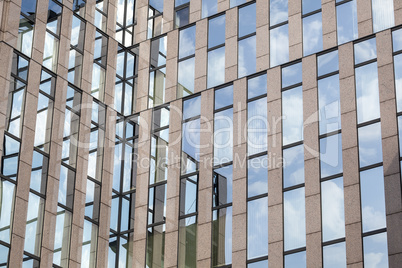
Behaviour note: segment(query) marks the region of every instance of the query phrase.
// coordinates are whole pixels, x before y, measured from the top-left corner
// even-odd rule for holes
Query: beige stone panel
[[[289,52],[289,57],[290,61],[302,58],[303,54],[303,44],[301,43],[299,43],[295,45],[290,47]]]
[[[202,4],[202,0],[192,0],[194,1],[190,1],[190,6],[189,10],[190,14],[189,23],[192,23],[201,19],[201,12]]]
[[[233,8],[227,11],[226,12],[226,18],[225,24],[226,22],[225,32],[225,36],[226,40],[233,38],[231,37],[236,37],[237,39],[238,29],[238,8]],[[226,47],[227,46],[231,44],[226,43]]]
[[[225,44],[225,68],[228,69],[228,68],[233,66],[237,66],[237,55],[238,45],[237,38],[236,36],[234,37],[227,37]],[[228,81],[227,78],[226,81]]]
[[[302,76],[303,90],[306,91],[310,89],[318,87],[317,86],[317,69],[316,64],[317,60],[315,54],[312,55],[304,58],[303,57],[302,64],[303,65]],[[312,103],[310,103],[305,105],[305,106],[312,105]],[[309,100],[304,99],[304,103],[305,102]],[[317,105],[313,105],[314,109]]]
[[[196,50],[206,47],[207,47],[208,43],[208,19],[204,19],[196,22],[196,41],[195,46]],[[191,0],[190,4],[190,6],[192,2]],[[200,0],[199,0],[197,1],[202,1]]]
[[[13,217],[12,234],[24,238],[25,236],[25,232],[26,226],[25,224],[27,219],[27,215],[28,201],[23,199],[17,196],[15,197],[14,210]],[[21,252],[22,255],[23,248],[18,248],[18,247],[14,249]],[[11,249],[15,245],[13,240],[11,240]]]
[[[148,186],[149,174],[147,173],[143,173],[145,174],[137,174],[137,185],[136,198],[136,202],[135,206],[143,206],[147,205],[148,201]]]
[[[318,158],[312,158],[314,159],[305,160],[304,166],[305,172],[305,195],[307,196],[311,196],[316,195],[320,193],[320,170],[319,168],[320,162]]]
[[[179,196],[180,192],[180,162],[178,165],[174,166],[169,166],[168,169],[168,178],[167,195],[167,199],[172,198]]]
[[[207,189],[199,190],[198,193],[198,223],[201,224],[208,223],[211,221],[212,217],[211,211],[212,203],[212,188],[205,188]],[[212,183],[212,177],[211,175],[210,180]]]
[[[301,15],[302,9],[302,5],[301,1],[292,1],[292,0],[288,2],[288,11],[289,17],[295,14],[296,14],[300,13]]]
[[[247,161],[246,157],[247,153],[247,147],[246,143],[244,143],[240,146],[235,146],[233,149],[233,153],[234,157],[233,162],[233,181],[244,178],[247,176],[246,170],[247,166]]]
[[[359,38],[362,37],[366,37],[364,36],[371,35],[373,32],[373,23],[372,19],[370,19],[362,22],[358,22],[358,34]]]
[[[354,76],[349,76],[349,77],[342,79],[341,78],[339,83],[340,97],[340,103],[341,113],[354,112],[355,114],[356,108],[356,98],[355,85],[355,81]]]
[[[42,268],[51,267],[53,263],[53,250],[48,250],[50,249],[44,248],[42,247],[41,253],[41,257],[40,266]]]
[[[195,93],[205,90],[207,82],[207,77],[205,76],[198,78],[195,79],[194,91]]]
[[[397,136],[393,136],[388,138],[382,139],[383,155],[383,160],[384,176],[395,174],[400,172],[399,165],[399,156],[397,148],[398,148],[398,138]]]
[[[73,211],[74,211],[72,220],[72,224],[81,227],[79,228],[83,228],[84,219],[85,207],[85,193],[81,192],[76,189],[74,193],[74,204]]]
[[[341,115],[342,129],[342,150],[349,149],[347,148],[352,148],[358,145],[357,138],[357,134],[356,122],[357,124],[356,113],[353,111]]]
[[[385,176],[384,179],[385,200],[386,204],[386,211],[387,215],[388,215],[402,211],[401,193],[400,188],[401,190],[401,183],[399,174],[392,174],[394,175]]]
[[[109,238],[110,221],[111,209],[110,207],[106,205],[102,202],[100,205],[99,228],[99,232],[98,236],[101,240],[102,239],[108,240]]]
[[[380,103],[381,125],[381,134],[382,138],[387,138],[396,135],[398,135],[398,131],[396,115],[396,110],[395,99],[393,99]],[[381,93],[381,88],[380,91]]]
[[[270,165],[271,169],[278,168],[282,168],[283,161],[282,156],[282,135],[280,132],[275,134],[268,136],[268,152],[270,153],[272,160],[272,165]]]
[[[177,30],[172,31],[167,34],[167,53],[166,58],[167,62],[171,59],[176,59],[178,57],[178,53],[179,35],[179,30],[175,29]]]
[[[180,167],[181,147],[181,140],[182,136],[181,135],[181,131],[177,131],[175,132],[170,134],[170,139],[169,137],[170,143],[169,148],[168,163],[170,165],[168,166],[179,170],[176,172],[180,172]]]
[[[197,227],[197,261],[211,258],[211,235],[212,231],[211,228],[211,224],[210,222],[202,224],[201,225],[200,221]]]
[[[34,142],[34,131],[28,128],[24,127],[23,126],[22,141],[23,141],[21,144],[20,151],[24,152],[19,154],[19,160],[20,162],[24,162],[29,165],[33,164],[32,163],[32,150]]]
[[[259,57],[256,60],[256,70],[257,72],[268,69],[269,67],[269,54],[266,54],[266,55]]]
[[[30,181],[32,166],[24,162],[20,161],[18,164],[18,173],[17,178],[22,178],[18,180],[18,183],[16,191],[16,197],[17,197],[28,202],[29,198]],[[16,209],[15,207],[15,211],[17,211]],[[24,222],[25,220],[21,221]]]
[[[309,234],[321,232],[321,195],[319,194],[318,194],[310,196],[306,196],[305,204],[306,210],[306,228],[307,238]],[[321,239],[321,234],[320,236],[318,245]],[[307,246],[309,245],[307,241]],[[307,189],[307,184],[306,187]]]
[[[269,57],[268,58],[265,56],[269,56],[269,27],[267,23],[266,25],[261,26],[256,29],[256,49],[257,67],[257,71],[262,70],[268,69],[269,67]],[[258,11],[258,6],[257,8],[257,13]],[[260,63],[258,59],[260,59]],[[263,60],[266,59],[265,61]]]
[[[354,75],[354,58],[353,43],[349,42],[338,47],[339,67],[339,73],[340,79],[341,79]]]
[[[109,243],[109,239],[106,239],[98,238],[97,257],[96,255],[97,260],[96,261],[97,267],[101,268],[109,266],[108,265],[108,257]]]
[[[232,218],[233,223],[232,236],[232,252],[236,252],[241,250],[245,250],[247,247],[247,213],[237,215],[233,215],[233,220]]]
[[[59,44],[59,53],[57,61],[57,74],[64,79],[68,79],[68,70],[69,58],[70,40],[62,36],[61,37]]]
[[[104,145],[105,143],[103,150],[103,172],[107,172],[112,174],[114,169],[114,142],[108,139],[104,139]]]
[[[360,24],[362,22],[372,19],[372,10],[371,1],[369,0],[357,0],[357,16],[358,24]],[[359,37],[363,37],[360,34],[360,28],[359,31]]]
[[[302,24],[301,13],[298,13],[293,15],[289,15],[289,45],[291,49],[295,45],[303,43],[302,42]],[[298,1],[293,1],[295,2],[290,2],[293,3]],[[292,52],[291,50],[290,48],[290,52]]]
[[[33,34],[32,49],[32,53],[31,58],[35,61],[40,64],[42,64],[43,60],[43,53],[45,44],[46,28],[46,24],[38,20],[37,20],[35,25],[35,29]]]
[[[96,0],[88,0],[90,1],[86,1],[85,15],[85,19],[89,22],[93,24],[94,23],[95,11]]]
[[[135,241],[133,247],[134,251],[133,249],[133,267],[145,267],[146,253],[146,239],[142,239],[142,240]]]
[[[323,48],[324,50],[328,48],[333,47],[337,45],[336,32],[337,28],[336,19],[336,13],[335,0],[332,0],[322,4],[322,30],[324,38],[323,39]]]
[[[42,253],[44,249],[48,249],[53,251],[54,247],[55,232],[56,220],[56,215],[48,211],[47,206],[45,207],[44,216],[43,232],[42,243]]]
[[[358,150],[358,146],[342,150],[343,164],[343,171],[344,185],[345,187],[359,183],[359,167]]]
[[[363,261],[362,250],[363,252],[362,245],[361,228],[361,224],[362,223],[358,222],[357,223],[351,224],[345,226],[346,240],[346,255],[348,267],[349,267],[349,264],[352,264]],[[346,210],[347,206],[345,203],[345,210],[346,216],[347,214]]]
[[[176,193],[178,194],[174,197],[167,199],[166,204],[166,232],[170,232],[177,231],[179,226],[178,225],[178,220],[179,214],[178,216],[179,210],[179,192]],[[167,186],[168,187],[171,182],[169,182]],[[176,180],[179,181],[179,179]]]
[[[218,4],[218,13],[226,10],[230,8],[230,0],[217,0]]]
[[[174,12],[175,14],[174,7],[175,5],[174,0],[166,0],[165,2],[164,0],[163,15],[163,33],[165,33],[171,31],[173,28],[175,23],[174,22],[174,16],[175,18]]]
[[[72,261],[79,263],[81,262],[82,249],[83,231],[82,227],[73,224],[72,226],[71,233],[70,252],[69,258],[71,264],[71,260]]]
[[[52,213],[56,214],[57,212],[58,194],[54,194],[54,193],[58,193],[59,187],[59,174],[56,178],[49,176],[48,175],[47,184],[47,197],[45,203],[45,210],[51,213]],[[60,175],[60,171],[59,170],[59,173]],[[59,168],[60,169],[60,165]]]
[[[387,100],[394,100],[395,98],[394,69],[393,64],[389,64],[378,68],[378,80],[379,86],[380,102],[383,102]]]
[[[269,217],[268,218],[268,231],[269,235],[268,238],[269,244],[273,243],[274,242],[283,241],[283,205],[281,204],[276,205],[272,206],[269,202],[268,213]],[[270,256],[271,252],[269,249],[269,254]]]
[[[0,76],[2,79],[0,80],[2,85],[6,85],[0,89],[0,105],[4,100],[8,102],[8,95],[9,89],[7,85],[11,72],[12,64],[13,52],[13,48],[6,44],[7,43],[0,42],[0,63],[2,67],[1,69],[0,67]],[[1,113],[5,114],[5,111],[7,107],[7,105],[1,105],[1,109]]]
[[[247,180],[248,179],[245,178],[234,181],[233,182],[233,216],[244,214],[246,215],[247,211]],[[243,231],[246,232],[246,230]]]
[[[237,79],[237,72],[238,70],[237,65],[235,66],[229,67],[225,69],[225,82],[229,82],[234,80]]]
[[[246,265],[247,256],[247,252],[244,248],[244,250],[237,251],[232,253],[232,267],[245,267]]]
[[[139,61],[138,77],[137,96],[137,111],[141,111],[147,109],[148,102],[147,97],[148,99],[148,94],[149,72],[149,66],[150,44],[150,40],[147,40],[147,41],[140,44]]]
[[[399,254],[391,255],[388,256],[389,267],[398,267],[402,262],[402,255],[400,252]]]
[[[91,93],[92,74],[93,70],[93,55],[89,54],[90,53],[85,52],[83,57],[82,72],[81,88],[83,91],[84,92],[90,95]]]
[[[353,185],[349,186],[344,186],[344,191],[345,213],[345,223],[346,225],[350,224],[354,224],[356,223],[360,224],[361,220],[361,216],[360,195],[360,189],[358,184]]]
[[[238,80],[234,81],[233,86],[233,112],[236,113],[246,109],[247,107],[247,77],[246,79],[245,77]]]
[[[201,49],[197,49],[195,52],[195,79],[194,92],[199,92],[205,90],[207,86],[207,81],[206,77],[207,73],[207,52],[206,47]]]
[[[108,3],[107,30],[108,37],[115,38],[115,34],[116,28],[115,26],[116,22],[116,15],[117,9],[116,5],[118,4],[116,0],[109,0]]]
[[[212,187],[212,162],[211,164],[207,161],[211,161],[212,155],[212,154],[204,156],[200,159],[201,161],[199,168],[199,175],[200,179],[198,183],[199,190],[207,189],[211,190],[208,188]]]
[[[283,201],[282,186],[282,168],[278,168],[278,169],[269,170],[268,173],[268,202],[269,206],[281,205]]]
[[[259,27],[264,26],[269,24],[269,0],[257,0],[256,3],[256,22],[257,32]]]
[[[37,94],[34,95],[26,91],[25,97],[24,118],[23,133],[25,129],[29,129],[30,130],[29,135],[30,133],[35,131],[36,124],[37,106],[38,101]],[[27,87],[27,91],[32,88],[30,85]],[[33,137],[31,138],[34,138],[34,133],[32,133]],[[30,151],[33,148],[29,148]],[[21,134],[24,136],[24,133]],[[33,143],[32,141],[32,145],[33,147]],[[38,88],[36,89],[39,89],[39,85]]]
[[[305,159],[309,159],[314,158],[319,156],[319,146],[318,135],[319,131],[318,126],[318,108],[317,101],[318,95],[317,88],[313,88],[303,92],[303,112],[304,116],[303,120],[304,120],[303,126],[305,151]]]
[[[201,111],[201,122],[207,122],[212,121],[211,123],[213,123],[213,115],[214,104],[212,100],[214,99],[214,90],[210,89],[212,90],[203,91],[201,94],[201,107],[203,107],[203,109]]]
[[[402,3],[398,0],[394,0],[394,13],[395,25],[398,25],[402,23]]]
[[[267,98],[268,102],[275,100],[277,100],[281,98],[281,68],[282,67],[278,66],[277,67],[269,69],[267,72]]]
[[[175,232],[170,232],[166,233],[165,238],[165,252],[164,257],[165,255],[164,262],[164,266],[167,267],[177,267],[177,261],[178,251],[177,253],[178,245],[178,231],[173,231]]]
[[[9,261],[8,266],[11,267],[22,267],[23,250],[24,246],[24,238],[19,236],[15,234],[12,234],[11,237],[12,244],[11,249],[9,255]]]
[[[233,146],[237,147],[238,146],[242,146],[242,144],[246,144],[243,146],[246,146],[247,140],[247,112],[248,111],[244,110],[243,111],[235,113],[233,115],[234,120],[233,125]],[[244,155],[246,152],[244,148],[244,150],[240,149],[240,153],[244,152]],[[241,154],[238,156],[242,156]]]
[[[137,24],[135,28],[135,39],[134,39],[136,43],[140,43],[146,40],[147,38],[147,26],[148,6],[141,6],[143,7],[138,7],[136,8],[136,12]],[[144,1],[145,3],[148,1]]]
[[[111,38],[109,38],[108,41],[107,60],[107,64],[108,68],[111,68],[116,69],[117,62],[117,58],[118,42],[115,40]]]
[[[306,251],[307,267],[322,267],[322,255],[321,236],[321,232],[315,232],[317,233],[307,234],[306,239]],[[317,220],[318,218],[314,219]],[[306,207],[307,209],[307,204]]]
[[[134,240],[135,242],[143,240],[146,240],[147,234],[147,228],[146,230],[147,222],[147,205],[146,205],[139,207],[135,206],[135,216],[136,218],[134,224]],[[138,251],[138,247],[134,252]],[[138,197],[137,199],[136,197],[136,203],[137,201]]]
[[[283,241],[279,241],[274,243],[269,243],[269,254],[268,252],[269,258],[269,265],[272,267],[283,268],[284,263],[283,258]]]
[[[392,46],[392,37],[391,30],[389,29],[384,31],[377,33],[376,37],[377,47],[377,65],[380,67],[384,65],[391,64],[393,63],[393,59],[392,52],[393,51]]]
[[[201,260],[197,260],[197,267],[203,268],[207,268],[211,267],[211,259],[209,258]]]
[[[177,95],[177,89],[178,67],[178,63],[176,58],[173,59],[169,60],[168,59],[166,66],[166,71],[167,69],[166,75],[165,88],[165,102],[169,102],[175,100]]]

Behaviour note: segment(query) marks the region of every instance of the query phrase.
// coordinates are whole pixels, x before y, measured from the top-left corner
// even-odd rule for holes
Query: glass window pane
[[[226,107],[233,104],[233,86],[231,85],[217,90],[215,90],[215,104],[214,109],[216,110],[221,108]]]
[[[298,141],[303,140],[303,106],[302,91],[302,87],[298,87],[282,92],[282,109],[283,121],[282,119],[283,127],[283,145],[291,144]]]
[[[35,255],[40,257],[42,230],[43,215],[44,207],[45,203],[43,199],[33,193],[29,193],[29,197],[27,213],[27,218],[26,225],[24,251]]]
[[[196,32],[196,28],[197,27],[193,26],[180,31],[179,38],[179,59],[195,54],[195,48]]]
[[[359,151],[359,161],[360,167],[363,167],[382,162],[382,149],[381,130],[381,126],[380,122],[375,124],[372,124],[368,126],[362,127],[358,129]]]
[[[184,179],[181,180],[180,193],[181,191],[180,198],[180,216],[183,216],[188,214],[195,213],[197,210],[197,176],[191,176],[191,177]]]
[[[304,251],[302,252],[294,253],[289,255],[285,255],[285,268],[306,268],[306,252]]]
[[[162,68],[153,72],[150,72],[149,91],[149,108],[159,105],[164,103],[165,99],[165,86],[166,72],[166,68]]]
[[[182,61],[178,62],[178,97],[184,97],[190,95],[195,92],[194,91],[194,86],[195,66],[195,57]]]
[[[259,76],[248,79],[247,83],[248,97],[247,95],[248,99],[249,99],[262,95],[267,94],[267,75],[265,74]]]
[[[377,39],[373,38],[371,39],[354,44],[355,64],[358,64],[363,62],[368,61],[377,57],[376,44],[376,40]]]
[[[336,135],[333,135],[320,139],[320,166],[321,178],[323,178],[338,174],[343,171],[342,150],[342,137],[341,133]]]
[[[397,108],[397,112],[398,112],[402,111],[402,54],[400,54],[394,56],[394,68],[395,80],[395,84]]]
[[[317,62],[318,68],[317,66],[318,72],[318,76],[320,76],[334,72],[339,70],[338,54],[338,50],[337,50],[318,56],[317,57]]]
[[[303,12],[302,13],[303,15],[309,13],[313,11],[315,11],[321,8],[321,0],[302,0],[302,8]]]
[[[248,103],[247,106],[248,111],[247,114],[248,118],[247,123],[247,147],[248,155],[253,155],[267,150],[267,131],[268,127],[267,116],[267,98],[265,97]]]
[[[166,64],[167,46],[167,36],[164,36],[151,42],[151,68],[156,67],[154,68],[162,66]]]
[[[288,0],[270,0],[270,25],[273,26],[277,24],[288,20]]]
[[[324,268],[345,268],[347,267],[346,260],[346,247],[345,242],[335,244],[326,246],[323,247],[323,260]]]
[[[55,238],[54,245],[53,263],[59,266],[66,267],[68,266],[68,260],[70,245],[71,225],[72,217],[71,212],[65,210],[59,207],[58,206],[58,210],[56,220]]]
[[[189,22],[189,7],[186,7],[176,11],[175,16],[175,27],[178,28],[187,25]]]
[[[74,194],[75,174],[75,172],[66,167],[62,165],[60,171],[59,189],[58,194],[58,201],[59,203],[72,209],[73,205]]]
[[[285,188],[304,183],[304,145],[297,146],[286,149],[283,150],[283,187]]]
[[[239,9],[238,12],[239,12],[238,17],[239,15],[238,22],[239,30],[238,36],[239,38],[255,32],[256,30],[256,4],[254,3],[255,4],[248,5]]]
[[[285,88],[302,82],[302,62],[295,64],[282,68],[282,88]]]
[[[357,39],[358,37],[357,13],[356,1],[357,0],[353,0],[337,6],[336,5],[337,23],[337,29],[338,45]]]
[[[321,12],[320,12],[313,15],[303,18],[303,52],[304,56],[310,55],[320,51],[323,49],[322,30],[322,16]]]
[[[212,267],[219,267],[219,266],[231,264],[232,260],[232,207],[225,208],[213,211],[212,234]]]
[[[207,87],[210,88],[216,86],[225,82],[225,47],[221,47],[221,48],[213,50],[208,52],[208,68],[207,83]]]
[[[323,242],[325,242],[345,237],[345,228],[344,205],[343,176],[342,177],[331,180],[325,181],[321,183],[322,215],[322,238]]]
[[[286,251],[306,246],[306,239],[305,216],[305,191],[304,187],[293,190],[284,192],[284,250]],[[296,265],[297,266],[288,266],[291,267],[301,267]],[[286,264],[286,258],[285,261]]]
[[[268,268],[268,260],[262,260],[264,261],[255,262],[247,264],[247,268]]]
[[[34,150],[33,153],[32,168],[30,182],[30,188],[42,194],[46,194],[47,171],[48,167],[48,158],[45,156],[39,153]]]
[[[253,36],[246,39],[239,41],[238,46],[238,57],[239,55],[238,64],[238,77],[241,77],[249,75],[256,72],[256,36]]]
[[[395,52],[402,50],[402,29],[399,29],[392,32],[393,50]]]
[[[181,173],[184,174],[197,171],[198,169],[198,165],[200,154],[200,119],[196,119],[198,120],[193,120],[183,123],[182,138],[182,164]]]
[[[288,24],[270,30],[270,66],[273,67],[284,63],[288,61],[289,61],[289,33]],[[280,0],[276,1],[280,2]]]
[[[394,9],[393,0],[372,0],[373,22],[373,30],[374,32],[378,32],[391,27],[394,26]]]
[[[379,99],[378,76],[377,63],[376,62],[360,67],[355,70],[356,89],[357,101],[357,118],[359,124],[365,122],[375,119],[380,118],[380,103]]]
[[[339,75],[334,75],[332,76],[318,80],[318,87],[319,109],[319,122],[320,134],[324,134],[329,133],[333,131],[339,130],[341,127],[340,101]]]
[[[246,0],[230,0],[230,8],[240,5],[246,2]]]
[[[197,220],[196,216],[195,216],[184,219],[179,220],[179,240],[178,257],[179,267],[196,267],[197,257]]]
[[[29,16],[36,13],[36,5],[37,1],[35,0],[22,0],[21,5],[21,12],[23,13],[27,16]]]
[[[193,98],[184,100],[183,103],[183,120],[194,117],[200,115],[201,109],[201,96],[198,96]]]
[[[11,234],[11,228],[13,217],[14,208],[15,186],[14,184],[8,181],[4,180],[0,178],[0,207],[1,211],[0,216],[0,240],[10,244]]]
[[[372,231],[386,227],[386,214],[385,207],[384,184],[383,168],[379,167],[364,171],[360,172],[360,184],[361,196],[362,218],[362,226],[363,232],[367,232]]]
[[[212,15],[216,14],[218,10],[217,3],[219,1],[215,0],[202,0],[202,18],[205,18]]]
[[[382,233],[370,236],[364,237],[363,241],[364,261],[365,267],[372,265],[375,267],[388,267],[388,255],[387,236],[387,232]]]
[[[254,200],[247,203],[248,207],[247,208],[247,254],[248,254],[247,259],[251,259],[261,257],[268,255],[268,197],[258,199]]]
[[[208,37],[208,48],[211,48],[225,43],[225,15],[223,15],[209,20]]]
[[[232,161],[233,157],[232,149],[233,147],[233,110],[232,108],[220,112],[215,114],[214,121],[214,163],[215,165],[224,163]]]
[[[248,198],[262,194],[267,193],[268,191],[268,160],[267,155],[254,158],[248,160],[247,178],[248,184],[247,191],[248,189]]]
[[[233,173],[233,167],[234,166],[230,165],[218,169],[214,169],[213,174],[213,207],[216,207],[222,205],[227,204],[232,202],[232,195]]]
[[[148,228],[147,244],[146,267],[163,267],[164,261],[165,230],[165,224],[164,224]]]

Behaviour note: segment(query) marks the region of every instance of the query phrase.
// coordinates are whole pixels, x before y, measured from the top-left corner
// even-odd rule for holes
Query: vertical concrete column
[[[256,71],[265,70],[269,68],[269,51],[270,47],[269,36],[269,0],[257,0],[256,3]]]
[[[41,258],[40,268],[44,268],[51,267],[53,263],[53,256],[57,208],[59,184],[62,150],[65,110],[66,105],[67,81],[60,78],[56,80],[55,101],[54,100],[53,119],[52,130],[50,144],[49,165],[47,183],[44,217],[44,222],[42,239]]]
[[[62,78],[67,80],[68,74],[69,61],[70,43],[72,24],[73,12],[67,8],[63,8],[61,22],[60,36],[59,49],[57,67],[57,74]]]
[[[283,198],[282,161],[282,108],[281,99],[282,95],[281,90],[281,69],[279,66],[268,70],[267,75],[267,85],[268,137],[268,160],[270,164],[268,167],[268,175],[269,179],[268,188],[268,245],[269,253],[268,251],[269,265],[273,267],[283,268],[283,250],[284,246],[283,233]]]
[[[165,94],[165,102],[169,102],[175,100],[177,95],[177,83],[178,61],[178,49],[179,31],[175,30],[168,33],[167,38],[167,47],[166,70]]]
[[[137,25],[135,27],[135,43],[139,43],[144,41],[147,40],[147,28],[148,20],[147,22],[148,16],[148,0],[138,0],[140,1],[136,1],[135,13],[135,17],[137,21]]]
[[[193,0],[191,1],[190,2],[190,8],[189,23],[192,23],[197,21],[201,19],[202,13],[202,0]]]
[[[212,219],[212,179],[213,173],[212,169],[213,163],[213,141],[214,119],[213,108],[214,110],[214,101],[210,101],[214,99],[214,91],[213,89],[201,92],[201,108],[200,131],[200,158],[199,173],[198,196],[198,215],[197,238],[197,267],[211,267],[211,237],[212,227],[211,223]]]
[[[13,52],[13,48],[6,43],[0,41],[0,66],[3,66],[0,69],[0,144],[3,144],[4,140],[4,131],[6,127],[5,123],[6,123],[7,108],[8,104],[8,100],[10,85],[10,80],[12,64]],[[3,146],[0,146],[0,158],[3,154]],[[0,160],[0,168],[2,164]]]
[[[29,194],[30,182],[35,132],[37,104],[37,98],[39,89],[41,66],[32,60],[29,67],[28,84],[26,89],[24,113],[20,150],[17,179],[17,184],[15,198],[13,218],[13,225],[11,237],[11,246],[9,262],[10,267],[21,267],[24,248],[25,228],[26,229],[25,223],[27,218],[27,213]]]
[[[147,225],[148,199],[149,171],[149,165],[143,164],[147,161],[140,161],[137,165],[137,184],[135,204],[135,213],[134,234],[133,259],[133,267],[145,267],[146,253]],[[138,159],[149,159],[150,155],[150,135],[152,120],[152,109],[141,112],[139,126],[140,126],[138,146]]]
[[[173,267],[177,267],[177,258],[179,225],[178,221],[179,215],[180,181],[180,169],[182,129],[182,125],[181,121],[182,117],[182,100],[180,99],[170,103],[170,113],[169,136],[169,148],[168,173],[166,207],[166,223],[165,246],[165,258],[164,263],[166,268]]]
[[[398,0],[394,0],[394,11],[395,25],[397,25],[402,24],[402,2]]]
[[[234,8],[227,11],[226,14],[225,39],[226,37],[225,44],[225,82],[233,81],[233,80],[237,79],[237,75],[238,47],[238,39],[237,35],[238,29],[238,8]]]
[[[0,22],[0,41],[3,41],[13,47],[17,47],[18,36],[19,22],[21,6],[21,0],[14,0],[12,1],[2,1],[0,5],[1,5],[0,13],[2,18]]]
[[[359,267],[363,265],[362,244],[361,214],[360,197],[359,172],[358,146],[357,135],[356,93],[355,88],[353,47],[353,43],[348,43],[339,47],[339,68],[340,90],[341,121],[342,125],[342,145],[343,167],[344,189],[345,222],[346,256],[348,265],[355,265]]]
[[[90,95],[91,93],[92,76],[94,56],[94,47],[95,43],[94,42],[96,34],[96,30],[95,26],[90,23],[86,23],[85,41],[84,46],[84,52],[82,66],[82,72],[81,89],[85,92]],[[89,8],[87,5],[87,9]]]
[[[289,1],[288,5],[288,9],[289,19],[288,18],[289,26],[289,61],[291,61],[302,57],[303,55],[302,29],[302,10],[301,1]]]
[[[139,49],[138,77],[137,96],[136,111],[142,111],[148,109],[148,94],[149,72],[150,50],[150,40],[141,43]]]
[[[85,208],[86,191],[88,168],[88,159],[91,125],[92,103],[93,97],[84,93],[82,95],[80,121],[77,156],[76,173],[74,195],[74,200],[72,220],[72,224],[70,248],[70,258],[69,263],[70,267],[79,267],[81,262],[82,245],[83,237],[83,231]]]
[[[107,28],[106,32],[109,37],[111,38],[115,38],[116,26],[116,14],[117,10],[118,0],[108,0],[108,4],[107,9],[108,13],[107,14]]]
[[[402,262],[402,231],[400,227],[402,226],[402,204],[401,191],[400,168],[398,145],[398,131],[396,111],[395,89],[393,68],[392,43],[392,35],[390,29],[377,34],[377,57],[380,100],[381,120],[383,155],[384,181],[387,221],[389,266],[396,267]]]
[[[102,178],[99,224],[98,239],[97,267],[107,267],[108,261],[109,240],[110,226],[110,220],[112,193],[114,158],[115,137],[116,119],[116,111],[107,106],[106,113],[106,123],[103,153]]]
[[[229,9],[230,7],[230,0],[216,0],[218,1],[217,5],[218,9],[218,13]]]
[[[172,30],[173,30],[175,22],[174,23],[175,13],[174,9],[175,7],[175,0],[163,0],[164,2],[163,18],[162,20],[163,26],[162,33],[166,33]]]
[[[203,19],[205,20],[197,21],[196,26],[196,30],[195,65],[195,73],[194,88],[194,92],[199,92],[207,88],[207,61],[208,53],[207,55],[208,39],[208,19]]]
[[[32,60],[36,61],[37,63],[42,64],[43,58],[43,53],[45,44],[46,28],[47,21],[48,5],[49,1],[47,0],[37,0],[36,18],[35,21],[32,44],[32,52],[31,56]]]
[[[94,21],[95,16],[95,12],[96,0],[88,0],[86,1],[85,14],[85,20],[93,25],[95,20]]]
[[[371,1],[372,0],[357,0],[357,11],[358,31],[358,38],[363,37],[369,35],[373,33],[372,9]]]
[[[247,158],[246,160],[247,152],[247,79],[243,78],[234,82],[233,91],[233,143],[233,188],[232,193],[233,197],[232,236],[232,267],[245,267],[247,258]]]
[[[337,45],[337,30],[336,11],[335,0],[322,0],[322,21],[323,43],[323,50],[333,47]]]
[[[317,78],[316,55],[312,55],[303,59],[302,63],[303,67],[303,99],[304,139],[305,181],[306,234],[306,254],[308,267],[321,267],[322,263],[321,230],[321,206],[320,183],[319,137],[318,112],[318,103]]]
[[[107,63],[106,73],[105,90],[104,99],[104,103],[109,106],[114,107],[114,95],[116,76],[116,71],[118,43],[115,39],[109,38],[108,41]]]

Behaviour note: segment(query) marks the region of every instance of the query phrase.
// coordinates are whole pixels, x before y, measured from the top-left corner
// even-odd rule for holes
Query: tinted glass
[[[372,264],[378,264],[374,267],[388,267],[388,255],[387,236],[387,232],[382,233],[366,237],[363,238],[364,264],[368,266]]]
[[[320,164],[321,178],[323,178],[337,174],[341,173],[343,171],[342,150],[342,137],[341,133],[336,135],[333,135],[320,139]]]
[[[266,97],[247,103],[247,115],[248,119],[247,124],[247,135],[248,155],[253,155],[267,150],[267,131],[268,127],[267,116],[267,98]]]
[[[238,34],[239,37],[245,36],[249,34],[254,33],[256,30],[256,4],[254,3],[255,4],[248,5],[239,9],[238,13],[239,11],[238,17],[239,15],[238,22],[239,27],[238,29],[239,33]]]
[[[295,64],[282,68],[282,88],[285,88],[292,85],[297,84],[302,82],[302,62]]]
[[[180,31],[179,40],[179,59],[185,57],[195,54],[195,49],[196,31],[196,27],[194,26]]]
[[[318,68],[317,66],[318,72],[318,76],[320,76],[340,70],[339,69],[338,54],[338,50],[337,50],[318,56],[317,57],[317,62]]]
[[[249,198],[255,196],[269,192],[268,191],[268,160],[267,155],[254,158],[248,160],[247,179],[248,185],[247,189]]]
[[[256,72],[256,36],[253,36],[246,39],[239,41],[238,48],[238,57],[239,55],[238,64],[238,77],[241,77],[249,75]]]
[[[303,183],[304,183],[304,145],[300,145],[283,150],[283,187],[285,188]]]
[[[282,22],[288,20],[288,0],[270,0],[270,25],[272,26]]]
[[[216,207],[222,205],[227,204],[232,202],[232,194],[233,172],[233,167],[234,166],[230,165],[218,169],[214,169],[213,174],[213,206]]]
[[[233,86],[232,85],[216,90],[215,91],[215,104],[214,109],[216,110],[233,104]]]
[[[213,211],[212,234],[212,267],[217,267],[228,264],[232,263],[232,207],[225,208]]]
[[[273,67],[289,61],[289,35],[288,24],[270,30],[270,66]]]
[[[368,61],[377,57],[376,44],[376,40],[377,39],[373,38],[371,39],[354,44],[355,64],[358,64],[363,62]]]
[[[303,18],[303,52],[304,56],[310,55],[320,51],[323,49],[322,30],[322,16],[321,12],[310,16]]]
[[[298,141],[303,140],[303,106],[302,91],[302,87],[298,87],[282,92],[282,113],[283,117],[282,121],[283,133],[283,145],[291,144]]]
[[[208,37],[208,48],[211,48],[225,43],[225,15],[223,15],[209,20]]]
[[[247,248],[247,258],[250,259],[264,256],[268,255],[268,197],[264,197],[259,199],[254,200],[247,203],[247,240],[248,243]]]
[[[210,88],[216,86],[225,82],[225,47],[221,47],[221,48],[213,50],[209,52],[208,53],[208,66],[207,87]]]
[[[341,242],[341,243],[325,246],[323,248],[323,260],[324,268],[345,268],[347,267],[346,260],[346,247],[345,242]]]
[[[373,22],[373,30],[374,32],[378,32],[391,27],[394,26],[394,11],[393,0],[372,0]]]
[[[284,192],[284,250],[286,251],[306,246],[306,239],[305,216],[305,191],[304,187],[293,190]],[[301,267],[296,265],[297,266],[287,266],[290,267]],[[286,264],[286,257],[285,262]]]
[[[357,39],[358,35],[357,16],[356,0],[353,0],[340,5],[336,6],[337,22],[337,29],[338,45],[348,42],[352,40]]]
[[[339,75],[335,75],[318,80],[318,87],[319,109],[319,122],[320,134],[325,134],[337,130],[341,128],[340,100],[339,79]]]
[[[360,167],[363,167],[382,162],[382,149],[381,130],[381,126],[380,122],[375,124],[372,124],[368,126],[362,127],[358,129],[359,151],[359,159]]]

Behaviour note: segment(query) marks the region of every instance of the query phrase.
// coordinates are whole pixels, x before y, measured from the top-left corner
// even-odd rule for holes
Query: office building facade
[[[31,0],[6,0],[0,2],[0,267],[235,267],[367,267],[400,267],[402,262],[402,190],[401,186],[402,130],[402,0]]]

